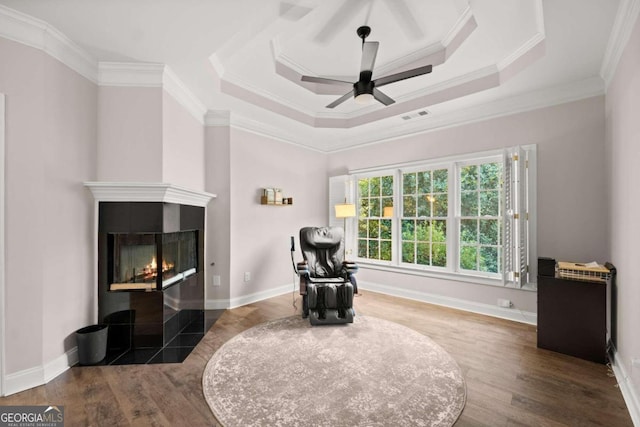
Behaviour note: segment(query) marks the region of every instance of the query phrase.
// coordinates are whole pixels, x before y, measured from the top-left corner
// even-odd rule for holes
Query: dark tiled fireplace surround
[[[109,325],[106,357],[100,364],[110,365],[160,363],[180,363],[187,357],[223,310],[205,310],[204,297],[204,250],[205,208],[194,204],[174,203],[175,197],[167,197],[166,189],[157,197],[149,197],[149,192],[143,192],[146,196],[160,201],[120,201],[130,195],[101,197],[101,187],[95,183],[87,183],[96,196],[98,212],[98,321]],[[203,197],[195,198],[195,204],[205,205],[212,196],[205,193]],[[162,187],[152,186],[152,193]]]

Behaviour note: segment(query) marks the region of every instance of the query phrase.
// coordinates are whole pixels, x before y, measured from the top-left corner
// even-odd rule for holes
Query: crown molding
[[[118,182],[85,182],[84,185],[90,189],[96,201],[121,202],[129,202],[133,201],[148,202],[161,202],[182,204],[202,207],[206,207],[210,200],[217,196],[210,193],[190,189],[183,187],[165,183]]]
[[[195,118],[202,124],[206,108],[165,64],[146,63],[99,62],[60,31],[43,21],[7,7],[0,4],[0,36],[43,51],[94,83],[101,86],[144,87],[162,87]]]
[[[226,127],[230,126],[230,119],[231,115],[229,110],[208,110],[204,117],[204,125],[207,127]]]
[[[99,62],[99,86],[134,87],[163,87],[165,68],[165,64],[155,63],[140,63],[118,62]]]
[[[526,41],[519,47],[513,52],[498,62],[497,65],[498,69],[501,71],[506,69],[517,61],[533,51],[540,43],[543,43],[546,37],[544,32],[538,32]]]
[[[116,62],[99,62],[99,85],[105,87],[131,87],[162,88],[170,95],[194,117],[200,124],[204,124],[204,115],[206,112],[206,106],[196,97],[167,65],[159,63],[138,63]]]
[[[445,35],[443,39],[422,47],[390,61],[376,66],[376,76],[383,76],[404,71],[420,66],[429,64],[436,66],[444,63],[447,57],[451,56],[473,32],[477,26],[472,10],[468,5],[460,14],[457,20]],[[276,73],[297,85],[305,88],[317,94],[344,94],[343,88],[323,85],[301,81],[301,75],[315,75],[315,72],[305,67],[286,54],[283,49],[279,36],[271,39],[271,49],[273,58],[276,64]],[[352,81],[353,77],[333,76],[324,76],[339,80]]]
[[[604,95],[604,82],[600,77],[594,77],[589,79],[543,90],[528,92],[520,95],[475,106],[454,112],[441,114],[435,113],[415,122],[404,122],[395,126],[386,126],[384,130],[377,129],[350,137],[334,137],[322,147],[307,145],[301,142],[306,139],[311,140],[314,130],[310,129],[310,135],[292,135],[285,132],[280,128],[235,114],[230,121],[230,127],[322,153],[335,153],[385,142],[405,137],[511,115],[597,96]],[[218,114],[225,114],[211,111],[207,115],[206,122],[213,126],[224,126],[228,124],[224,118],[219,118]],[[477,71],[476,77],[490,75],[497,69],[493,66]],[[458,83],[469,81],[463,75]]]
[[[163,78],[163,88],[168,93],[194,117],[199,123],[204,125],[204,116],[207,112],[207,108],[186,86],[168,66],[165,66]]]
[[[0,5],[0,36],[43,51],[55,58],[76,72],[94,83],[98,83],[98,71],[97,60],[90,55],[62,33],[47,23],[38,19],[4,6]]]
[[[463,35],[465,39],[469,36],[471,32],[477,28],[477,24],[471,8],[468,4],[462,12],[454,25],[441,41],[444,46],[449,46],[453,44],[460,44],[458,43],[454,43],[457,38]]]
[[[605,87],[608,87],[614,76],[619,62],[630,38],[632,32],[640,14],[640,0],[621,0],[607,45],[600,73],[605,82]]]
[[[603,80],[597,76],[578,82],[573,82],[565,85],[524,93],[520,95],[477,105],[453,112],[441,114],[435,113],[415,122],[407,122],[403,125],[393,126],[386,126],[386,130],[377,130],[351,138],[342,139],[336,146],[328,148],[328,152],[335,153],[385,142],[405,137],[464,125],[553,106],[567,103],[602,95],[605,93]]]
[[[231,121],[231,127],[235,129],[241,130],[268,138],[307,149],[313,151],[323,153],[327,153],[327,151],[311,145],[305,145],[299,141],[311,138],[301,134],[296,136],[291,135],[283,131],[282,128],[269,125],[265,123],[254,120],[239,115],[233,114]]]

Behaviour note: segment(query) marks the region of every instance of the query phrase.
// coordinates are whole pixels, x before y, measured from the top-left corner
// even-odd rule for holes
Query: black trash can
[[[79,365],[95,365],[104,359],[106,355],[108,331],[108,324],[98,324],[82,328],[76,331]]]

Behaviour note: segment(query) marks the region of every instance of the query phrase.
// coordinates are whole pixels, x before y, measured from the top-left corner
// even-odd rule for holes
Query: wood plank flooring
[[[536,348],[536,327],[375,293],[364,290],[354,303],[357,313],[387,319],[409,327],[429,336],[453,356],[463,371],[467,386],[467,404],[456,426],[633,426],[615,379],[606,366]],[[204,368],[211,355],[226,341],[246,329],[268,320],[299,314],[301,300],[296,294],[298,310],[293,309],[293,296],[289,294],[224,312],[198,346],[182,364],[76,367],[70,369],[46,385],[0,399],[0,405],[65,405],[65,426],[218,426],[202,394],[201,378]]]

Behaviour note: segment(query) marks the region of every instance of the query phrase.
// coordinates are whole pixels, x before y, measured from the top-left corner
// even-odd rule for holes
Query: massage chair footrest
[[[339,317],[338,309],[326,309],[323,318],[319,318],[319,312],[315,310],[310,310],[309,317],[311,325],[335,324],[352,323],[355,315],[354,310],[350,308],[351,309],[346,309],[344,317]]]

